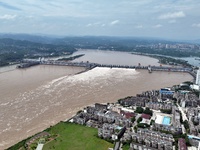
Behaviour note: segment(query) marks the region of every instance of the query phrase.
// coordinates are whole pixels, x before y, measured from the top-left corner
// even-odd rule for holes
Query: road
[[[188,119],[182,108],[181,108],[179,104],[177,104],[178,106],[178,108],[180,111],[181,112],[183,121],[187,120],[188,122]]]

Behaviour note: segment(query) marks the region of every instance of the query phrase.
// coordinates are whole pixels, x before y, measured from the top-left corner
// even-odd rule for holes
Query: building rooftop
[[[177,149],[182,150],[187,150],[187,148],[186,144],[185,139],[181,138],[179,138],[178,143],[179,148]]]
[[[152,117],[150,115],[146,114],[142,114],[141,117],[145,119],[150,119]]]

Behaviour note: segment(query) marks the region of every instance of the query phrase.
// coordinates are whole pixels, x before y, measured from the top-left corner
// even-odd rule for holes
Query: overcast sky
[[[96,35],[119,36],[150,37],[158,37],[168,39],[200,39],[200,0],[0,0],[0,33],[26,33],[37,34],[39,33],[55,35]]]

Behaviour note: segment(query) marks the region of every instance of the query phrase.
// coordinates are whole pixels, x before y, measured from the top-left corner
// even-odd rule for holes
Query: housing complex
[[[176,149],[185,150],[189,146],[193,146],[197,148],[199,144],[200,138],[198,138],[199,134],[200,120],[200,107],[199,109],[200,100],[193,92],[182,90],[177,90],[173,88],[164,88],[159,90],[147,91],[142,93],[135,96],[130,96],[120,100],[116,103],[100,104],[97,103],[92,106],[88,106],[74,116],[70,121],[76,123],[84,125],[91,127],[98,128],[98,136],[108,141],[116,143],[113,149],[119,149],[124,145],[128,144],[131,150],[172,150]]]

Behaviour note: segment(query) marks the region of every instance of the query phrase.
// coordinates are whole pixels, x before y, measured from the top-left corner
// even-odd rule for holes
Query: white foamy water
[[[147,90],[156,89],[165,86],[169,86],[180,83],[183,81],[192,79],[190,75],[182,73],[153,72],[151,75],[145,70],[124,69],[116,68],[96,68],[80,74],[70,75],[73,72],[76,73],[83,70],[79,68],[65,67],[61,69],[68,69],[72,71],[58,76],[59,70],[50,71],[52,66],[49,66],[44,70],[47,77],[42,80],[38,82],[38,78],[44,78],[40,76],[42,68],[38,67],[30,69],[23,73],[23,77],[27,75],[31,76],[31,80],[25,77],[24,82],[30,83],[34,83],[34,87],[26,85],[25,89],[23,84],[18,83],[17,88],[10,88],[14,91],[8,91],[10,92],[9,96],[3,96],[3,92],[8,92],[2,89],[0,105],[0,150],[9,146],[54,124],[62,120],[72,117],[79,109],[97,102],[107,103],[108,102],[115,102],[120,98],[135,94]],[[19,77],[15,76],[15,81],[10,82],[11,87],[13,82],[17,82],[21,78],[22,74],[20,74]],[[49,70],[52,77],[55,73],[55,76],[47,80]],[[28,73],[34,69],[35,74],[34,77]],[[17,70],[12,73],[17,74]],[[0,81],[4,77],[0,76]]]
[[[123,78],[132,78],[137,77],[134,75],[136,75],[140,72],[135,71],[135,69],[131,69],[113,68],[101,68],[97,67],[87,72],[73,76],[70,77],[63,81],[66,82],[84,82],[86,83],[91,82],[91,84],[95,84],[94,80],[95,81],[102,80],[107,80],[111,78],[114,79],[119,82],[123,80]],[[98,83],[97,81],[96,83]]]

